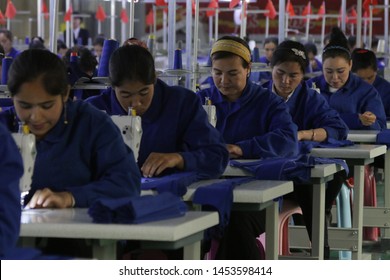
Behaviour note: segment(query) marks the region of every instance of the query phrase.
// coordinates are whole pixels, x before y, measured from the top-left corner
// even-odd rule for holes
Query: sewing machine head
[[[132,149],[136,162],[137,160],[141,141],[142,133],[142,128],[141,117],[133,115],[127,115],[123,116],[111,116],[111,118],[116,125],[117,125],[121,132],[123,137],[124,142]]]
[[[20,186],[21,198],[21,202],[22,208],[24,205],[24,198],[28,193],[31,187],[33,171],[34,171],[34,167],[36,155],[36,146],[35,135],[28,133],[12,133],[13,138],[17,145],[21,154],[23,162],[24,172],[23,176],[21,177],[19,186]]]

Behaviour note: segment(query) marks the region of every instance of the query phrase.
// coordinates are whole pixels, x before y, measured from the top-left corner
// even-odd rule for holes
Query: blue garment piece
[[[259,80],[258,80],[260,84],[262,84],[272,79],[272,72],[266,71],[261,71],[263,72],[259,72]],[[260,57],[259,62],[267,64],[268,67],[270,65],[270,61],[264,56],[261,56],[263,57]]]
[[[124,143],[119,130],[109,116],[83,101],[72,102],[68,101],[66,105],[67,117],[67,124],[64,123],[64,114],[62,114],[58,122],[43,139],[36,141],[37,154],[35,163],[31,191],[26,199],[27,203],[36,190],[47,187],[56,192],[69,191],[75,199],[75,207],[89,207],[96,200],[100,198],[116,198],[132,196],[138,196],[140,192],[141,176],[132,152]],[[0,120],[8,125],[9,129],[14,132],[18,130],[18,120],[13,107],[7,111],[0,112]]]
[[[22,51],[15,49],[13,46],[8,54],[6,54],[6,57],[12,57],[14,60],[21,52]]]
[[[187,206],[179,197],[168,192],[157,195],[150,195],[135,197],[127,197],[115,199],[98,199],[88,210],[88,214],[93,218],[93,222],[98,223],[108,223],[135,224],[183,216],[187,211]]]
[[[378,75],[377,74],[373,84],[374,88],[375,87],[379,94],[383,103],[386,116],[387,119],[390,119],[390,82]]]
[[[327,164],[334,163],[342,165],[348,174],[348,168],[345,162],[338,159],[313,157],[309,155],[298,155],[300,156],[287,158],[286,157],[280,158],[276,158],[246,162],[240,162],[232,160],[230,162],[231,166],[242,168],[253,173],[256,178],[260,180],[283,180],[294,181],[294,183],[302,184],[306,184],[310,183],[310,178],[311,168],[318,164]]]
[[[243,151],[243,158],[255,159],[282,156],[293,156],[298,152],[297,127],[293,122],[289,113],[288,108],[281,98],[260,86],[247,81],[247,84],[241,97],[234,102],[227,101],[215,86],[202,90],[197,93],[204,105],[207,96],[216,107],[217,119],[216,128],[220,131],[224,138],[226,143],[238,145]]]
[[[74,259],[68,256],[52,255],[47,255],[36,249],[30,248],[14,248],[8,252],[7,255],[0,259],[7,260],[65,260]]]
[[[388,149],[390,146],[390,129],[385,129],[378,133],[377,136],[376,143],[378,144],[382,144],[387,145]]]
[[[199,179],[217,178],[222,174],[226,167],[228,160],[228,154],[221,134],[209,123],[207,115],[196,95],[191,91],[182,87],[176,86],[169,86],[159,79],[154,86],[154,95],[150,106],[146,112],[142,115],[142,128],[143,132],[139,151],[138,164],[140,169],[151,152],[166,153],[180,153],[184,160],[184,171],[196,171]],[[113,90],[110,89],[98,96],[91,97],[86,100],[101,110],[105,110],[110,115],[127,115],[127,112],[120,105]],[[170,167],[161,175],[165,175],[179,171]]]
[[[206,210],[213,211],[217,210],[219,214],[219,224],[208,231],[206,239],[210,238],[214,238],[221,237],[223,233],[226,226],[228,225],[230,217],[231,209],[233,202],[233,191],[235,187],[242,184],[255,179],[251,177],[238,177],[240,178],[228,179],[223,181],[200,187],[196,190],[192,201],[194,204],[198,204],[202,205],[202,210]]]
[[[333,141],[344,140],[347,138],[349,129],[336,110],[330,107],[326,99],[316,91],[308,87],[304,82],[297,86],[297,87],[286,103],[287,104],[294,123],[298,126],[298,131],[319,128],[325,129],[327,133],[327,137],[326,141],[329,143]],[[262,86],[265,87],[272,91],[274,82],[270,81]]]
[[[331,107],[337,110],[342,118],[350,129],[363,130],[380,130],[386,128],[386,117],[382,101],[380,96],[376,89],[371,85],[364,81],[356,75],[351,72],[347,81],[343,87],[339,89],[334,93],[330,92],[329,86],[326,81],[323,75],[311,79],[307,81],[309,87],[314,87],[319,89],[321,94],[325,97]],[[367,111],[370,111],[376,115],[376,120],[374,124],[370,126],[364,126],[359,119],[359,114],[362,114]]]
[[[0,123],[0,176],[1,180],[0,195],[0,259],[2,259],[12,250],[16,247],[20,229],[21,209],[21,195],[19,189],[19,181],[23,173],[23,165],[20,153],[15,143],[10,134],[4,126]]]
[[[184,195],[187,191],[187,187],[198,180],[198,175],[194,172],[178,172],[163,177],[143,178],[141,180],[141,189],[144,190],[151,190],[149,189],[155,190],[159,193],[170,192],[180,197]]]

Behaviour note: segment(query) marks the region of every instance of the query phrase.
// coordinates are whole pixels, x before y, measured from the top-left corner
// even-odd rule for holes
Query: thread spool
[[[109,75],[109,61],[112,53],[118,48],[119,48],[119,42],[113,39],[109,39],[104,41],[103,46],[101,58],[99,63],[98,72],[98,77],[108,77]]]
[[[184,68],[182,66],[182,53],[181,49],[177,49],[175,50],[174,61],[174,68],[175,70]]]
[[[253,50],[253,62],[260,62],[259,48],[258,47],[254,47]]]
[[[7,84],[8,78],[8,72],[11,65],[13,61],[12,57],[4,57],[2,60],[2,70],[1,83],[3,84]]]

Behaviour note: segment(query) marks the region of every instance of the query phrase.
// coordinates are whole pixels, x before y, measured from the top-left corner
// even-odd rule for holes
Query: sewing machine
[[[208,119],[211,125],[216,126],[217,118],[216,111],[216,107],[213,105],[203,105],[203,107],[205,110],[208,116]]]
[[[120,130],[122,134],[124,142],[132,149],[136,162],[137,160],[141,141],[142,133],[142,128],[141,117],[134,115],[128,115],[126,116],[111,116],[112,119],[117,126]]]
[[[12,133],[13,138],[21,154],[23,162],[24,172],[20,180],[21,202],[22,209],[24,206],[24,198],[28,193],[31,187],[33,171],[34,171],[34,167],[36,155],[36,143],[34,134],[23,132],[18,133]]]

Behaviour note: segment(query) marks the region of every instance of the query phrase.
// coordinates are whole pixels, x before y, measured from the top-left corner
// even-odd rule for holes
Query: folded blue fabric
[[[219,225],[215,226],[206,232],[206,239],[213,238],[221,237],[223,232],[229,221],[230,217],[231,208],[233,203],[233,190],[235,186],[254,180],[256,179],[252,177],[239,177],[241,178],[227,179],[219,182],[204,186],[200,187],[196,190],[192,201],[194,204],[198,204],[202,205],[203,210],[210,210],[214,211],[217,210],[219,214]]]
[[[305,154],[309,153],[312,149],[317,147],[322,148],[342,147],[349,146],[353,146],[354,144],[352,141],[348,140],[338,140],[330,138],[325,141],[321,142],[311,141],[300,141],[299,144],[299,153],[301,154]]]
[[[381,131],[377,134],[377,138],[376,140],[377,144],[382,144],[387,145],[388,149],[390,146],[390,129],[385,129]]]
[[[334,163],[343,166],[348,175],[348,166],[343,160],[330,158],[324,158],[314,157],[304,154],[306,155],[300,155],[296,157],[284,158],[272,158],[259,160],[248,162],[240,162],[232,160],[230,162],[231,166],[242,168],[253,173],[257,180],[290,180],[296,183],[310,183],[311,168],[318,164],[327,164]]]
[[[112,223],[135,224],[172,218],[182,216],[187,212],[187,205],[177,196],[169,192],[166,192],[161,194],[122,198],[118,199],[100,199],[93,203],[88,211],[89,214],[95,223]]]
[[[152,189],[157,191],[159,193],[170,192],[180,197],[184,195],[187,191],[187,187],[198,180],[198,175],[194,172],[181,172],[161,177],[142,178],[141,190],[148,190]]]

